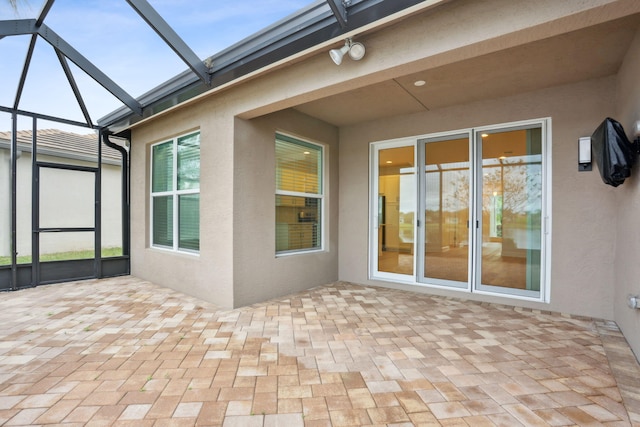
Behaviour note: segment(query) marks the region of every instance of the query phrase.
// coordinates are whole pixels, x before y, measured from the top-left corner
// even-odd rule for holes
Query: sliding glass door
[[[476,133],[479,155],[479,218],[481,225],[478,234],[479,269],[481,278],[476,289],[535,297],[540,293],[541,263],[543,194],[542,144],[542,127],[538,126],[511,130],[481,131]]]
[[[458,289],[473,292],[508,294],[517,297],[544,299],[544,226],[546,217],[544,148],[547,121],[542,120],[515,124],[482,128],[372,144],[371,210],[372,214],[371,255],[371,278]]]

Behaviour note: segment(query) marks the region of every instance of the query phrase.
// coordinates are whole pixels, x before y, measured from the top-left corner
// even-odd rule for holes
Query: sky
[[[132,96],[136,98],[185,70],[187,66],[160,38],[124,0],[56,0],[44,22],[48,26]],[[314,2],[308,0],[147,0],[202,60],[224,49]],[[52,47],[43,38],[38,38],[18,109],[84,122],[83,117]],[[12,107],[31,37],[27,35],[0,38],[0,106]],[[81,70],[69,62],[93,123],[123,104],[96,83]],[[9,0],[0,0],[0,20],[36,18],[45,0],[17,0],[17,11],[12,8]],[[0,113],[0,131],[10,130],[9,114]],[[31,120],[19,120],[19,128],[31,128]]]

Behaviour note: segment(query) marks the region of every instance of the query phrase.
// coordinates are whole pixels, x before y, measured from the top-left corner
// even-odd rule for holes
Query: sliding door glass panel
[[[469,138],[453,138],[444,140],[428,141],[424,144],[424,153],[425,171],[423,191],[424,203],[424,265],[422,277],[426,282],[467,288],[469,277],[469,235],[468,226],[470,193]]]
[[[378,271],[392,273],[408,275],[414,275],[414,228],[416,208],[416,181],[414,151],[414,145],[398,148],[382,149],[378,151]]]
[[[488,290],[526,296],[539,296],[541,275],[542,200],[542,135],[541,128],[537,128],[479,134],[481,139],[482,165],[480,188],[481,193],[480,228],[478,232],[481,237],[481,284],[478,288]]]

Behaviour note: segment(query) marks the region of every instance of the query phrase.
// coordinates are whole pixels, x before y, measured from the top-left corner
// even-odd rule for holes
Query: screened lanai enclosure
[[[134,113],[142,114],[142,105],[45,23],[54,5],[54,0],[46,0],[38,13],[26,19],[0,20],[0,43],[27,37],[28,41],[23,63],[14,63],[19,75],[12,99],[2,96],[0,108],[0,163],[0,198],[6,208],[0,211],[0,290],[11,290],[57,282],[128,274],[130,269],[128,171],[128,144],[126,131],[117,137],[93,120],[77,79],[90,78]],[[37,89],[37,102],[28,108],[23,107],[25,95],[29,93],[29,77],[38,78],[44,70],[47,75],[61,72],[84,120],[72,120],[57,114],[46,114],[38,110],[40,104],[49,104],[59,89],[51,85]],[[129,1],[129,5],[204,79],[208,79],[203,64],[146,1]],[[32,11],[30,3],[17,1],[11,3],[15,15],[21,18]],[[42,70],[39,54],[56,57],[59,68]],[[2,95],[8,95],[9,87],[5,81]],[[67,111],[58,104],[53,110]]]
[[[79,127],[81,133],[72,132],[72,123],[57,121],[19,111],[9,112],[11,132],[0,132],[0,163],[10,166],[11,176],[1,176],[3,198],[10,200],[11,209],[0,212],[2,220],[2,236],[0,240],[0,289],[5,290],[69,280],[127,274],[129,269],[128,258],[127,203],[127,158],[125,146],[122,140],[110,147],[100,143],[101,130]],[[17,130],[20,122],[31,123],[32,130]],[[67,124],[64,131],[55,126],[59,123]]]
[[[119,9],[113,16],[92,10],[90,4],[83,4],[95,19],[78,20],[57,10],[66,0],[8,1],[0,2],[0,53],[3,59],[1,73],[11,68],[14,78],[4,79],[0,91],[0,206],[0,290],[10,290],[72,280],[130,274],[129,185],[130,127],[138,122],[216,87],[293,56],[421,2],[417,0],[355,0],[348,2],[337,0],[302,1],[281,7],[282,16],[274,16],[275,23],[267,27],[244,25],[241,41],[234,40],[213,56],[201,59],[147,0],[122,0],[99,5]],[[136,98],[108,75],[106,68],[130,74],[138,72],[137,79],[156,88]],[[168,54],[156,65],[144,63],[140,50],[153,51],[162,49]],[[67,39],[68,27],[85,24],[81,39]],[[108,47],[113,50],[99,67],[93,58]],[[196,40],[207,39],[206,50],[211,49],[211,28],[205,28]],[[102,31],[101,45],[89,44],[89,34]],[[143,30],[141,35],[131,34],[128,26],[135,20]],[[96,93],[106,94],[112,104],[106,103]],[[131,40],[140,36],[138,52]],[[122,19],[102,25],[103,19]],[[105,116],[95,121],[95,110]],[[66,104],[73,104],[71,119]]]

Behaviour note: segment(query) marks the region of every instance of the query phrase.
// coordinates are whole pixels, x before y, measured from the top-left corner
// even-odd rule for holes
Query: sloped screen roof
[[[214,3],[204,0],[192,0],[187,9],[182,2],[123,0],[104,1],[46,0],[0,0],[0,56],[4,59],[0,65],[0,80],[4,82],[0,94],[0,106],[78,121],[95,123],[96,119],[122,106],[123,100],[130,101],[129,107],[135,111],[135,98],[183,71],[186,67],[183,60],[138,12],[138,7],[147,15],[151,9],[160,15],[160,19],[173,29],[160,28],[166,32],[174,31],[193,55],[201,72],[206,69],[200,59],[237,42],[309,4],[310,0],[295,0],[284,2],[272,0]],[[109,88],[105,89],[95,81],[96,74],[92,76],[77,65],[69,50],[61,52],[86,108],[86,113],[82,111],[54,46],[60,40],[67,44],[81,57],[98,70]],[[45,27],[56,35],[49,41],[43,33],[33,41],[34,28],[28,22],[40,19]],[[1,37],[12,31],[16,25],[23,26],[19,35]],[[31,48],[32,54],[25,73],[25,60]],[[121,99],[109,92],[115,92]]]
[[[181,2],[165,2],[158,0],[75,1],[71,0],[0,0],[0,77],[4,87],[17,89],[0,91],[0,111],[35,112],[49,117],[70,119],[77,125],[84,123],[90,127],[97,127],[95,118],[107,114],[98,122],[103,126],[125,127],[145,116],[154,114],[172,103],[179,102],[324,42],[330,40],[425,0],[353,0],[346,4],[339,0],[292,0],[285,2],[277,0],[246,0],[242,2],[211,2],[207,0],[191,0],[188,8]]]

